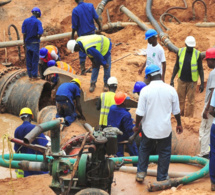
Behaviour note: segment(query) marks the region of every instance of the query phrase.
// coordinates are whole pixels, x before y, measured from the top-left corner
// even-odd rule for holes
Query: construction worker
[[[31,122],[33,119],[33,114],[30,108],[26,107],[25,107],[23,108],[22,108],[19,115],[22,120],[23,120],[23,124],[16,128],[14,135],[14,137],[18,139],[23,140],[24,138],[36,125],[31,124]],[[33,154],[42,154],[39,152],[34,150],[20,145],[15,143],[14,145],[14,149],[16,153]],[[48,142],[44,134],[41,134],[31,143],[37,145],[46,146]],[[26,177],[31,175],[35,175],[44,174],[48,172],[38,171],[24,171],[24,177]]]
[[[141,81],[137,81],[134,86],[133,91],[133,93],[137,93],[139,95],[142,88],[143,88],[147,85],[145,83]]]
[[[25,19],[22,25],[22,30],[24,43],[24,47],[25,51],[26,59],[27,72],[30,80],[37,80],[38,74],[38,68],[39,54],[40,42],[40,38],[43,33],[43,29],[41,21],[36,18],[42,17],[41,16],[41,12],[39,8],[38,7],[34,7],[31,12],[32,12],[32,16],[29,18]]]
[[[146,175],[149,161],[149,157],[153,144],[157,141],[157,152],[159,156],[158,163],[157,181],[162,181],[168,179],[168,170],[170,161],[171,151],[171,139],[172,135],[171,118],[171,112],[176,117],[177,123],[176,132],[180,135],[183,131],[181,124],[180,112],[178,96],[176,91],[173,87],[169,85],[164,83],[161,78],[160,68],[156,65],[150,65],[146,67],[145,72],[146,77],[148,77],[150,84],[142,89],[140,93],[137,110],[136,111],[136,124],[134,128],[133,127],[134,132],[138,131],[140,127],[140,123],[141,121],[142,134],[142,138],[139,149],[138,166],[137,172],[136,181],[141,182],[143,181]]]
[[[215,92],[213,89],[213,92],[211,100],[209,109],[209,113],[213,116],[213,122],[211,127],[210,138],[210,156],[209,169],[211,181],[211,191],[215,191]],[[212,63],[214,64],[215,67],[215,58],[214,58]]]
[[[146,60],[141,67],[138,72],[141,75],[145,67],[149,66],[151,64],[155,64],[159,66],[161,75],[162,75],[162,80],[165,81],[166,64],[166,60],[164,50],[157,40],[157,32],[153,29],[149,29],[145,34],[145,40],[148,40],[148,46],[147,44],[146,54],[147,58]],[[146,77],[144,77],[144,81],[147,85],[149,84],[149,80],[146,79]]]
[[[69,65],[65,62],[61,61],[50,60],[47,64],[48,67],[56,66],[57,67],[60,69],[67,71],[73,74],[76,74],[76,71]]]
[[[77,31],[78,37],[88,35],[95,34],[95,30],[96,28],[94,24],[94,19],[98,25],[100,32],[102,29],[101,25],[99,21],[99,16],[98,16],[94,7],[92,3],[86,3],[82,0],[75,0],[75,2],[79,5],[73,9],[72,14],[72,32],[71,39],[74,39],[75,32]],[[85,70],[86,53],[81,51],[79,51],[79,56],[81,72],[81,75],[84,75],[86,68]]]
[[[174,79],[177,73],[179,78],[178,81],[177,93],[178,93],[180,104],[181,116],[193,117],[194,112],[195,96],[197,84],[197,82],[200,74],[201,84],[199,88],[200,93],[202,93],[204,89],[204,74],[202,64],[202,60],[200,55],[200,51],[199,51],[195,49],[196,43],[195,39],[193,36],[189,36],[185,39],[185,43],[186,47],[182,48],[180,48],[177,55],[177,59],[175,64],[171,80],[170,85],[174,86]],[[184,114],[185,106],[185,102],[187,96],[188,101],[187,102],[186,111]]]
[[[89,91],[92,92],[95,90],[97,80],[100,67],[100,65],[103,65],[104,69],[104,91],[108,91],[108,88],[107,81],[110,76],[111,68],[111,52],[112,44],[110,40],[106,37],[102,35],[87,35],[89,36],[84,36],[80,37],[75,41],[76,40],[71,40],[67,43],[67,47],[73,54],[73,52],[82,51],[86,53],[91,60],[92,62],[92,66],[91,85]]]
[[[108,92],[101,93],[99,100],[98,98],[97,106],[97,110],[102,110],[100,111],[100,115],[99,124],[100,126],[103,130],[106,126],[107,128],[107,120],[110,107],[115,104],[114,95],[115,97],[115,92],[117,88],[118,82],[116,77],[110,77],[107,82],[109,90]]]
[[[43,48],[41,48],[39,53],[40,55],[39,54],[40,59],[39,64],[39,70],[41,79],[45,79],[44,74],[43,76],[44,71],[48,68],[47,63],[51,60],[56,60],[54,61],[60,60],[60,57],[59,52],[57,48],[58,47],[56,47],[52,45],[48,45]]]
[[[81,89],[80,91],[81,84],[80,80],[76,78],[73,78],[70,83],[65,83],[61,84],[57,90],[56,97],[56,103],[57,111],[56,118],[64,117],[65,125],[66,126],[72,125],[70,124],[75,121],[77,117],[83,120],[86,120],[83,114],[82,115],[82,110],[80,102],[80,97]],[[78,116],[76,112],[75,106],[76,104],[76,107],[80,115]],[[75,105],[74,105],[73,101],[75,100]]]
[[[205,59],[207,60],[207,64],[210,69],[213,69],[210,73],[207,81],[205,99],[205,104],[203,110],[202,119],[201,124],[199,130],[200,149],[200,153],[201,154],[197,155],[205,158],[209,158],[210,147],[210,131],[213,120],[213,116],[212,116],[209,114],[208,113],[211,101],[211,97],[213,93],[215,86],[215,48],[210,48],[206,51],[206,55]]]
[[[133,135],[134,131],[133,133],[132,128],[134,127],[133,122],[133,118],[132,120],[131,115],[126,107],[127,101],[127,100],[131,99],[125,93],[121,92],[117,92],[114,97],[114,98],[116,105],[112,105],[110,108],[110,110],[108,116],[108,126],[116,127],[122,131],[123,133],[123,135],[118,135],[117,140],[118,138],[118,142],[122,142],[123,141],[128,140],[129,137]],[[126,144],[129,150],[130,157],[131,156],[137,156],[138,154],[138,150],[135,142],[131,143],[133,144],[128,143]],[[123,157],[124,155],[124,144],[118,144],[118,150],[116,155],[119,157]]]

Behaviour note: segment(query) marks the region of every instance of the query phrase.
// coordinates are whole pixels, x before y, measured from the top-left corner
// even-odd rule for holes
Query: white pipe
[[[215,23],[213,22],[204,22],[202,23],[196,23],[195,25],[198,27],[215,27]]]

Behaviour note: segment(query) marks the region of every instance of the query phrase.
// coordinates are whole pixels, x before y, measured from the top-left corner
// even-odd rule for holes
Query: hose
[[[207,22],[207,8],[206,3],[202,0],[195,0],[192,4],[193,20],[195,20],[195,10],[194,6],[197,1],[198,3],[198,1],[203,3],[205,10],[204,22]]]
[[[8,0],[10,1],[1,2],[0,5],[1,6],[5,5],[11,2],[13,0]]]

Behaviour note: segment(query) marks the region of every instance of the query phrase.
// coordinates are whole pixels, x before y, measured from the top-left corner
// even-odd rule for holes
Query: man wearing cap
[[[177,55],[177,59],[175,64],[171,80],[170,85],[174,86],[174,79],[177,73],[178,73],[178,84],[177,91],[179,98],[180,104],[181,116],[192,117],[193,117],[194,111],[195,95],[197,84],[198,79],[200,74],[200,76],[201,84],[199,88],[199,92],[202,93],[204,89],[204,75],[201,56],[199,51],[194,48],[196,46],[196,42],[194,37],[192,36],[188,36],[185,41],[185,43],[186,47],[182,48],[180,48]],[[185,102],[187,96],[187,100],[186,111],[185,113]]]
[[[32,12],[32,16],[29,18],[25,19],[22,25],[22,29],[24,45],[26,60],[27,72],[30,80],[37,80],[38,72],[39,51],[40,45],[40,38],[43,33],[43,29],[41,21],[36,18],[42,17],[41,16],[41,12],[39,8],[38,7],[34,7],[31,12]]]
[[[138,72],[140,74],[141,74],[145,67],[149,66],[151,64],[155,64],[159,66],[160,68],[160,72],[162,76],[162,79],[164,82],[165,78],[166,64],[166,60],[164,50],[160,44],[158,43],[157,38],[157,32],[153,29],[149,29],[145,34],[145,40],[148,40],[148,46],[147,44],[146,54],[147,58],[146,60],[141,67]],[[144,82],[148,85],[149,83],[149,79],[148,81],[145,77],[144,80]]]
[[[118,135],[118,142],[122,142],[123,141],[128,140],[129,137],[133,135],[134,131],[133,133],[132,128],[134,127],[133,123],[133,119],[132,119],[128,109],[126,109],[127,101],[127,100],[131,99],[125,93],[121,92],[117,92],[114,97],[114,98],[116,105],[112,105],[110,108],[110,110],[108,116],[108,126],[116,127],[122,131],[123,133],[123,135]],[[130,156],[137,156],[138,154],[138,150],[135,142],[131,143],[133,144],[128,143],[127,146],[128,147]],[[124,155],[124,144],[118,144],[118,151],[116,155],[119,157],[123,157]]]
[[[183,131],[181,124],[180,112],[178,96],[176,91],[173,87],[169,85],[164,83],[161,78],[160,68],[156,65],[149,65],[145,70],[145,75],[150,80],[150,84],[142,89],[140,93],[137,110],[136,111],[136,124],[133,130],[135,132],[142,128],[142,138],[139,149],[139,153],[137,174],[136,179],[138,182],[142,182],[146,176],[149,160],[149,156],[152,148],[155,142],[157,142],[157,150],[159,157],[158,162],[157,181],[162,181],[168,179],[168,170],[170,161],[171,151],[171,140],[172,136],[171,117],[171,112],[176,117],[177,123],[176,132],[180,135]]]

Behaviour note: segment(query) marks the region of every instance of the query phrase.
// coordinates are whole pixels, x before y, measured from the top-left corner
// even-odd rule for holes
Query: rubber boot
[[[105,83],[104,86],[103,91],[106,92],[109,90],[107,83]]]
[[[215,191],[215,184],[211,183],[211,191]]]
[[[81,71],[81,75],[85,75],[85,70],[86,72],[85,65],[85,61],[80,63]]]
[[[95,90],[96,84],[95,83],[91,83],[91,85],[89,89],[89,93],[90,91],[91,93]]]

